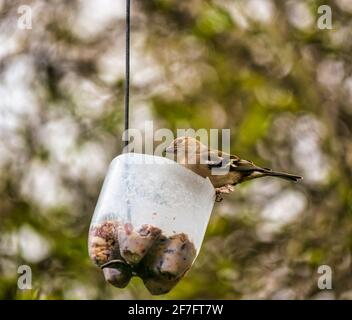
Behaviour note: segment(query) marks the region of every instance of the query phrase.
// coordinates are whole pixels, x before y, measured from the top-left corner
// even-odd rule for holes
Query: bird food
[[[154,295],[158,295],[165,294],[172,290],[172,288],[176,286],[177,283],[181,280],[182,276],[178,278],[174,278],[168,279],[161,275],[154,275],[154,276],[142,278],[144,284],[150,293]]]
[[[90,230],[89,243],[89,254],[94,263],[98,266],[101,266],[108,262],[108,261],[120,258],[120,253],[118,241],[118,230],[119,224],[115,221],[106,221],[92,226]]]
[[[162,275],[168,278],[176,278],[183,274],[188,270],[191,265],[196,254],[196,251],[192,243],[185,234],[181,233],[172,236],[168,238],[164,237],[161,237],[156,244],[152,247],[150,251],[143,261],[144,268],[154,275]]]
[[[196,250],[193,244],[183,232],[169,237],[161,236],[156,242],[141,263],[142,271],[141,276],[147,289],[153,294],[164,294],[170,291],[181,279],[190,268],[196,255]]]
[[[103,269],[105,280],[116,287],[123,288],[128,284],[133,274],[134,275],[141,277],[146,287],[152,295],[164,294],[170,291],[180,280],[190,268],[196,256],[196,250],[194,245],[184,233],[175,234],[169,237],[162,234],[162,230],[150,224],[145,224],[135,230],[130,223],[120,223],[116,221],[109,220],[101,223],[93,224],[90,230],[89,245],[89,253],[91,258],[95,264]]]
[[[120,254],[129,264],[134,265],[138,264],[148,251],[153,244],[155,240],[159,237],[161,233],[161,229],[146,224],[141,226],[140,230],[134,230],[130,223],[126,223],[123,227],[118,229],[118,240],[120,248]]]
[[[123,288],[127,286],[132,276],[132,269],[126,264],[119,262],[114,262],[108,266],[103,268],[103,272],[105,280],[109,283],[116,287],[121,288]]]

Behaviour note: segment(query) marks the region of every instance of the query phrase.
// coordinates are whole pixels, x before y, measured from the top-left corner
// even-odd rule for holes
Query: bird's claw
[[[223,199],[222,194],[221,196],[221,192],[216,189],[215,197],[215,201],[217,202],[221,202]]]

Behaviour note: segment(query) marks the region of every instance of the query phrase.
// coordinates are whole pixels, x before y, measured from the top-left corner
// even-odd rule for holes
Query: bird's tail
[[[287,180],[296,182],[301,179],[303,178],[300,176],[287,173],[274,171],[268,170],[264,170],[266,171],[262,172],[263,176],[271,176],[281,178]]]
[[[243,180],[241,181],[249,180],[261,177],[270,176],[281,178],[287,180],[296,182],[303,178],[300,176],[282,172],[274,171],[268,168],[265,168],[259,167],[245,160],[241,160],[237,162],[237,165],[232,165],[230,170],[233,171],[241,172],[243,175]]]

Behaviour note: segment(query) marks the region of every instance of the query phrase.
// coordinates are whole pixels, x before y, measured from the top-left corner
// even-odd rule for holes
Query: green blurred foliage
[[[258,164],[304,175],[303,183],[293,184],[265,179],[244,184],[214,208],[202,249],[192,269],[174,290],[165,296],[151,297],[139,279],[133,279],[127,289],[119,290],[106,284],[100,271],[92,265],[87,254],[87,230],[109,161],[122,150],[121,135],[123,127],[123,103],[124,23],[123,14],[109,17],[109,9],[101,12],[107,17],[104,21],[88,16],[81,1],[33,1],[24,1],[33,8],[33,30],[18,30],[16,23],[20,1],[0,1],[0,35],[14,44],[0,52],[1,132],[0,195],[0,298],[5,299],[138,299],[146,298],[172,299],[259,299],[352,298],[351,262],[352,234],[352,120],[351,7],[347,1],[201,0],[186,1],[164,0],[133,1],[132,34],[132,53],[131,124],[140,126],[147,117],[154,120],[158,128],[225,128],[230,128],[233,152]],[[22,264],[30,265],[33,272],[33,290],[17,290],[17,267]],[[333,290],[321,291],[317,286],[317,268],[324,264],[331,266],[333,273]],[[333,30],[322,30],[317,27],[318,6],[329,3],[333,13]],[[24,99],[15,95],[22,90]],[[97,9],[104,4],[95,3]]]

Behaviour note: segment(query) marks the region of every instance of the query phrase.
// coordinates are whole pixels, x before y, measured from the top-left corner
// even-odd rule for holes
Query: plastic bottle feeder
[[[171,160],[160,157],[131,153],[127,153],[117,157],[111,162],[91,223],[89,235],[89,255],[96,265],[102,268],[106,281],[117,287],[123,288],[128,284],[132,276],[140,276],[151,294],[163,294],[168,292],[172,289],[191,267],[200,249],[211,213],[215,197],[215,191],[209,179],[205,179]]]

